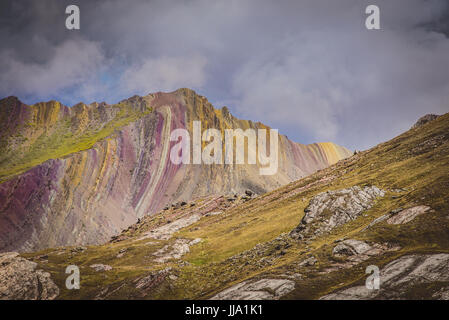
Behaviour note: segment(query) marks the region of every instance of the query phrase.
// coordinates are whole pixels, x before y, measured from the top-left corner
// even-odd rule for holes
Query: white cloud
[[[51,98],[67,101],[105,100],[112,103],[136,94],[144,95],[156,91],[171,91],[180,87],[198,89],[212,101],[222,101],[239,117],[263,122],[276,128],[298,142],[308,143],[321,140],[330,140],[352,148],[366,148],[400,133],[425,113],[443,113],[449,111],[449,32],[446,27],[446,34],[433,32],[435,25],[443,26],[449,15],[447,0],[375,0],[381,11],[381,31],[365,30],[365,7],[372,2],[365,0],[303,0],[249,0],[133,1],[132,5],[118,0],[101,1],[79,0],[82,9],[81,30],[77,33],[67,33],[64,27],[63,4],[41,0],[26,11],[27,6],[0,20],[0,34],[4,48],[10,48],[9,53],[1,50],[0,95],[15,94],[22,98],[27,94],[29,102]],[[87,40],[66,40],[74,36]]]
[[[317,19],[301,26],[294,35],[283,35],[275,42],[271,42],[264,51],[256,54],[250,59],[233,75],[231,85],[233,96],[240,100],[233,105],[241,115],[286,129],[290,128],[288,133],[309,135],[314,141],[331,140],[353,148],[367,148],[381,141],[389,139],[407,129],[419,117],[426,113],[443,113],[449,111],[449,39],[442,34],[430,32],[415,25],[427,21],[438,5],[420,14],[416,0],[413,7],[395,5],[390,7],[386,4],[380,8],[387,13],[383,19],[383,31],[369,31],[354,23],[364,15],[356,14],[345,6],[334,8],[332,19],[341,18],[336,25]]]
[[[236,106],[243,115],[250,118],[278,124],[293,125],[301,128],[319,139],[334,139],[337,132],[335,101],[341,104],[344,97],[340,86],[332,86],[332,79],[327,76],[329,69],[321,65],[318,60],[309,60],[310,51],[303,51],[300,45],[289,42],[278,46],[275,49],[253,58],[240,69],[233,78],[232,87],[233,94],[241,98]]]
[[[53,48],[51,55],[45,63],[28,62],[24,62],[16,58],[11,51],[5,50],[0,53],[0,59],[2,67],[2,73],[0,73],[0,83],[2,83],[1,95],[30,95],[41,97],[55,96],[59,94],[64,90],[79,85],[84,85],[97,76],[105,60],[99,45],[97,43],[81,39],[76,40],[68,40]]]
[[[124,72],[120,83],[125,87],[127,92],[131,92],[144,95],[157,91],[172,91],[181,87],[198,88],[202,87],[205,83],[206,77],[205,66],[206,68],[206,58],[199,56],[194,56],[190,57],[171,57],[149,58],[140,63],[133,65]]]

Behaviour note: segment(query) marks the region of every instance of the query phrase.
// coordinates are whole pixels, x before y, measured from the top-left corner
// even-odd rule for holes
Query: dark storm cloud
[[[54,98],[70,103],[95,100],[112,102],[136,94],[145,94],[159,90],[168,91],[181,87],[191,87],[198,90],[220,106],[226,104],[239,116],[267,123],[301,142],[331,140],[352,148],[365,148],[395,135],[408,128],[417,117],[429,112],[440,113],[449,112],[449,10],[447,1],[404,0],[390,1],[379,0],[301,1],[212,1],[208,0],[178,1],[16,1],[0,5],[0,33],[2,44],[0,51],[0,95],[17,95],[28,102]],[[81,31],[69,31],[64,28],[65,8],[69,4],[78,4],[81,10]],[[378,4],[381,10],[381,31],[369,31],[364,28],[365,8],[369,4]]]

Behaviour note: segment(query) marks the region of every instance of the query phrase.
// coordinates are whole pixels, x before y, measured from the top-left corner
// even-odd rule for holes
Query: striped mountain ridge
[[[332,143],[298,144],[279,134],[279,166],[276,175],[259,175],[259,165],[175,165],[169,159],[170,149],[176,142],[170,142],[170,131],[182,127],[192,132],[193,120],[201,120],[202,129],[215,128],[221,131],[230,128],[252,129],[269,128],[261,123],[238,119],[231,115],[226,107],[215,109],[206,98],[189,89],[180,89],[170,93],[160,92],[141,97],[135,96],[113,105],[104,103],[78,104],[70,108],[54,100],[27,106],[14,96],[0,100],[0,184],[0,251],[32,251],[55,246],[102,243],[146,215],[155,213],[167,204],[210,195],[240,193],[248,189],[260,194],[269,191],[335,163],[352,154],[345,148]]]

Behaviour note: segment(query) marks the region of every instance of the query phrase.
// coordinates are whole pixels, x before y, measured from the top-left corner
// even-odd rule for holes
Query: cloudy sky
[[[226,104],[237,117],[264,122],[299,142],[332,141],[351,148],[364,149],[391,138],[409,128],[422,114],[449,112],[449,0],[304,0],[288,1],[250,0],[134,1],[54,0],[2,1],[0,5],[0,97],[15,95],[28,104],[55,99],[70,106],[78,102],[104,101],[114,103],[136,94],[142,95],[158,91],[172,91],[181,87],[189,87],[206,96],[218,108]],[[81,30],[65,29],[65,7],[71,4],[79,5],[81,13]],[[365,9],[370,3],[380,6],[381,30],[366,30],[365,25]]]

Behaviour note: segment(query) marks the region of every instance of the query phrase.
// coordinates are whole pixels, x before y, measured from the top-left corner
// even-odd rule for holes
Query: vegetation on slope
[[[219,208],[223,213],[215,215],[204,215],[195,223],[179,230],[169,240],[142,239],[142,236],[182,215],[192,215],[203,200],[197,200],[195,206],[182,206],[165,210],[154,216],[145,218],[136,225],[124,231],[120,237],[105,245],[89,247],[83,251],[78,251],[73,248],[50,249],[37,253],[23,255],[39,263],[39,267],[50,272],[61,289],[60,299],[87,298],[166,298],[170,299],[191,298],[209,298],[223,289],[247,279],[289,277],[295,278],[296,289],[284,298],[314,299],[340,288],[365,282],[365,267],[373,264],[381,267],[396,258],[408,253],[449,253],[449,206],[447,201],[449,190],[449,113],[420,127],[412,129],[392,140],[360,153],[307,177],[276,190],[245,202],[233,203]],[[307,240],[295,240],[283,234],[288,232],[298,225],[311,198],[322,192],[357,186],[376,186],[386,191],[386,195],[378,199],[373,206],[357,219],[334,229],[328,234]],[[353,267],[336,271],[325,271],[339,261],[331,253],[336,240],[348,238],[380,243],[393,243],[399,246],[400,250],[388,252],[371,258]],[[395,209],[411,207],[415,205],[425,205],[434,209],[403,225],[393,225],[382,222],[365,229],[373,220]],[[178,239],[191,239],[202,238],[200,243],[190,247],[190,251],[181,258],[162,263],[156,263],[154,254],[168,244],[172,244]],[[81,290],[65,290],[65,267],[72,263],[81,267]],[[413,298],[426,298],[429,290],[449,285],[443,282],[416,289],[408,295]],[[156,279],[163,274],[171,274],[160,281],[155,280],[147,286],[139,288],[136,284],[146,277]],[[104,272],[96,272],[88,266],[96,263],[111,265],[114,269]],[[312,255],[317,261],[313,264],[300,264]],[[123,257],[117,258],[121,251],[125,252]]]
[[[74,106],[71,111],[64,114],[64,108],[70,110],[55,101],[28,106],[24,105],[25,111],[29,116],[26,121],[8,130],[2,132],[2,142],[0,146],[0,183],[15,175],[22,173],[29,169],[50,159],[61,158],[70,154],[89,149],[96,143],[111,135],[118,129],[152,112],[152,108],[148,105],[142,110],[137,108],[132,100],[125,100],[117,104],[104,106],[100,108],[95,104],[88,106],[81,104]],[[4,99],[1,104],[18,103],[9,99]],[[41,110],[46,110],[45,115]]]

